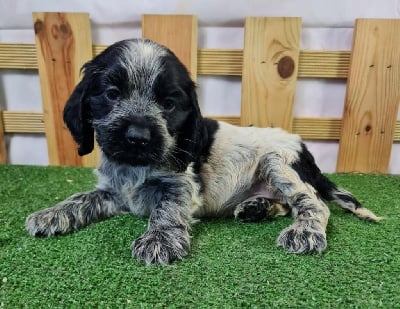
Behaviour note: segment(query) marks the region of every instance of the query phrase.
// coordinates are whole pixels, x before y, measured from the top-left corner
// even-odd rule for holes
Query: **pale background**
[[[355,18],[400,18],[400,0],[218,0],[175,0],[130,1],[126,0],[113,1],[49,0],[0,0],[0,43],[34,43],[34,35],[32,25],[32,12],[52,11],[59,12],[86,12],[90,14],[93,44],[109,44],[122,39],[141,36],[141,14],[190,14],[197,15],[199,24],[198,48],[243,48],[243,19],[247,16],[288,16],[301,17],[303,22],[301,41],[301,49],[328,50],[350,50],[354,23]],[[300,79],[297,83],[295,102],[295,116],[342,117],[345,92],[345,82],[336,80]],[[16,111],[41,111],[41,96],[38,75],[32,71],[0,70],[0,108]],[[239,115],[241,86],[239,78],[198,76],[198,81],[200,102],[203,113],[209,115]],[[46,139],[40,135],[18,135],[8,137],[7,142],[10,164],[48,165]],[[306,142],[324,172],[335,172],[338,147],[336,142]],[[393,174],[400,174],[400,143],[395,143],[393,147],[389,171]]]

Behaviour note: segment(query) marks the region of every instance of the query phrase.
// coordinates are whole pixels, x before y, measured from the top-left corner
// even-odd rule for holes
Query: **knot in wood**
[[[34,30],[35,34],[36,34],[40,33],[43,28],[43,22],[41,20],[37,20],[34,24]]]
[[[288,78],[293,75],[295,67],[295,63],[293,59],[289,56],[283,56],[279,61],[277,67],[278,73],[280,76],[280,77],[285,79]]]
[[[69,29],[68,25],[67,25],[63,23],[62,23],[59,28],[60,32],[64,35],[68,35],[69,33]]]

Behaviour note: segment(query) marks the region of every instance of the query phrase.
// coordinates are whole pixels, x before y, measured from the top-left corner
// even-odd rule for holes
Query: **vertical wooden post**
[[[7,156],[5,140],[4,131],[3,114],[1,110],[0,111],[0,164],[4,164],[7,163]]]
[[[337,172],[387,173],[389,164],[400,97],[400,54],[399,50],[400,42],[399,30],[400,26],[400,20],[388,19],[358,19],[354,31],[353,45],[342,126],[337,167]]]
[[[281,18],[247,17],[245,23],[245,32],[243,62],[242,83],[241,125],[245,126],[278,127],[291,131],[293,118],[293,107],[298,68],[300,34],[301,28],[301,18]]]
[[[33,13],[33,17],[39,69],[44,115],[47,142],[48,146],[49,159],[50,165],[92,165],[95,160],[78,157],[77,147],[63,121],[62,116],[65,104],[80,78],[80,70],[83,64],[92,58],[92,48],[90,22],[88,14],[84,13]]]
[[[160,44],[167,46],[183,63],[191,74],[192,79],[195,81],[197,77],[197,17],[190,15],[142,15],[142,36],[155,41]]]

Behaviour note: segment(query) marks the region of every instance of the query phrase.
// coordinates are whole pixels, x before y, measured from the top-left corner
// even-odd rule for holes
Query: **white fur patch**
[[[204,190],[204,204],[202,208],[198,210],[197,215],[213,215],[217,214],[225,203],[237,195],[251,189],[250,185],[254,184],[256,171],[261,158],[268,153],[273,152],[279,153],[285,160],[289,164],[293,162],[298,158],[298,154],[301,150],[301,140],[299,136],[288,133],[282,129],[276,128],[238,127],[223,122],[219,122],[219,129],[216,133],[214,142],[207,161],[202,165],[201,172],[205,187]],[[258,190],[267,192],[269,188],[256,188]],[[254,192],[255,195],[260,192]]]
[[[167,55],[167,50],[163,47],[151,41],[145,40],[138,40],[130,43],[125,51],[125,59],[120,59],[127,62],[122,64],[130,67],[127,72],[133,75],[128,78],[133,82],[140,84],[139,80],[142,78],[147,78],[146,82],[148,85],[152,85],[155,79],[159,74],[161,72],[162,68],[160,60],[163,56]],[[143,76],[143,72],[147,72],[147,74]]]

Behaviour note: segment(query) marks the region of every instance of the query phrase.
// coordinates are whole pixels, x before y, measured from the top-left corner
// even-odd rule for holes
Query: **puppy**
[[[64,120],[77,144],[80,156],[93,151],[95,135],[101,151],[101,160],[97,169],[98,183],[93,191],[75,194],[53,207],[33,213],[26,219],[26,228],[29,234],[36,236],[48,236],[69,233],[106,218],[127,213],[149,217],[147,231],[132,244],[132,255],[150,264],[168,264],[187,255],[190,247],[190,226],[197,217],[234,217],[243,222],[252,222],[271,219],[276,216],[290,214],[295,221],[280,233],[276,243],[291,253],[320,252],[326,248],[326,228],[330,212],[324,201],[332,201],[359,217],[374,221],[381,219],[362,206],[352,194],[339,187],[323,176],[300,137],[275,128],[238,127],[202,117],[198,104],[195,86],[184,66],[170,50],[149,40],[133,39],[115,43],[83,66],[84,76],[65,105]]]

